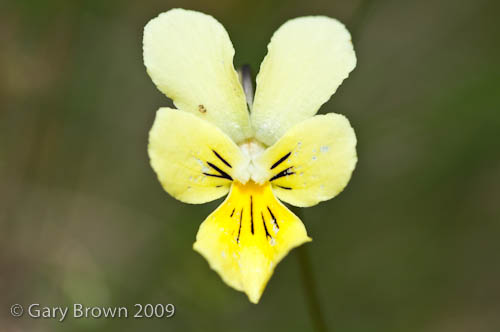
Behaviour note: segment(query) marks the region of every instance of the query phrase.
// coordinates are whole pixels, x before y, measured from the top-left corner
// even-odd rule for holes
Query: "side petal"
[[[342,191],[349,181],[357,161],[356,148],[356,136],[348,120],[342,115],[331,113],[324,115],[317,115],[293,127],[275,144],[266,150],[255,162],[264,181],[271,181],[273,189],[278,198],[292,205],[303,207],[311,206],[332,198]]]
[[[244,185],[238,182],[233,183],[230,194],[223,204],[206,219],[201,225],[193,248],[206,258],[211,268],[215,270],[228,285],[238,290],[246,293],[250,301],[254,303],[258,302],[267,283],[279,261],[293,248],[312,240],[308,237],[303,222],[274,197],[269,183],[261,186],[251,181]]]
[[[292,19],[281,26],[274,34],[268,47],[268,53],[261,64],[260,71],[256,79],[257,87],[251,116],[251,120],[256,131],[256,138],[269,146],[275,142],[290,128],[297,123],[314,115],[319,109],[331,96],[342,82],[355,67],[356,61],[350,34],[342,23],[334,19],[322,16],[311,16]]]
[[[215,124],[233,139],[237,144],[252,135],[244,93],[233,65],[234,48],[224,27],[213,17],[199,12],[181,9],[172,9],[151,20],[144,28],[143,49],[144,62],[148,73],[160,91],[172,99],[178,108],[192,113]]]
[[[239,149],[231,139],[215,126],[188,113],[168,108],[161,108],[157,113],[156,118],[149,135],[149,142],[148,151],[151,165],[163,187],[170,195],[186,203],[204,203],[221,197],[227,193],[234,178],[245,169],[248,162]]]

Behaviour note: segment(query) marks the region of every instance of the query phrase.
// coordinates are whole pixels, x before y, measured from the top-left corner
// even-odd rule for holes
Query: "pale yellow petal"
[[[162,108],[157,113],[155,121],[149,135],[149,144],[148,149],[151,165],[163,187],[170,195],[184,202],[191,203],[202,203],[216,199],[224,195],[228,192],[233,178],[246,169],[248,162],[233,141],[219,129],[210,123],[200,119],[191,114],[170,108]]]
[[[174,9],[163,13],[153,19],[147,24],[144,30],[143,48],[145,65],[150,76],[159,89],[174,101],[178,108],[192,113],[199,117],[211,122],[220,128],[236,142],[241,142],[252,134],[244,93],[233,65],[234,48],[224,27],[215,19],[208,15],[193,11],[181,9]]]
[[[256,138],[267,145],[271,145],[279,139],[287,130],[297,123],[314,115],[318,110],[331,96],[342,82],[355,67],[356,61],[350,34],[342,23],[334,19],[322,16],[311,16],[293,19],[287,22],[275,32],[268,47],[268,53],[261,65],[257,80],[256,93],[252,110],[251,120],[256,132]]]
[[[258,302],[267,283],[279,261],[293,248],[311,240],[308,236],[304,226],[299,219],[274,197],[269,183],[262,186],[250,181],[243,185],[237,181],[233,184],[230,194],[223,204],[202,223],[198,232],[194,248],[207,259],[209,264],[229,286],[246,293],[250,301],[254,303]]]
[[[356,136],[348,120],[342,115],[330,113],[325,115],[317,115],[293,127],[276,143],[265,151],[255,162],[265,180],[271,181],[273,189],[278,198],[290,204],[302,207],[311,206],[334,197],[342,191],[349,181],[357,161],[356,148]]]

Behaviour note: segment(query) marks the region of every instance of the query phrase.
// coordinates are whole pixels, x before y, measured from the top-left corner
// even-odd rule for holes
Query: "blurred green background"
[[[336,198],[304,211],[305,223],[314,240],[308,247],[324,313],[331,331],[353,332],[360,331],[499,332],[500,328],[500,55],[499,2],[483,0],[277,1],[134,1],[2,0],[0,12],[0,331],[310,331],[312,327],[302,289],[296,252],[289,255],[276,270],[259,305],[252,305],[243,294],[228,288],[191,247],[200,223],[221,201],[195,207],[178,202],[163,191],[149,165],[146,149],[148,133],[158,107],[171,105],[148,78],[142,60],[142,30],[148,20],[175,6],[213,14],[227,28],[236,50],[235,67],[250,63],[255,75],[272,33],[289,18],[317,13],[338,18],[351,30],[359,65],[320,112],[345,113],[357,132],[359,163],[348,188]],[[133,307],[134,303],[174,303],[178,311],[172,319],[68,319],[62,323],[49,320],[10,317],[8,308],[13,304],[69,305],[76,302],[88,305]]]

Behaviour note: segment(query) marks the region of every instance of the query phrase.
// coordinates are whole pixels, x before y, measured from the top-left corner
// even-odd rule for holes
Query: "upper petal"
[[[302,207],[310,206],[332,198],[342,191],[349,181],[357,161],[356,148],[356,136],[346,117],[338,114],[331,113],[324,115],[317,115],[291,128],[279,141],[269,148],[255,161],[264,180],[269,180],[273,185],[273,189],[278,198],[290,204]]]
[[[246,170],[248,162],[234,142],[217,127],[190,114],[182,111],[168,108],[161,108],[157,113],[155,121],[149,135],[149,142],[148,151],[152,168],[154,169],[164,189],[175,198],[188,203],[202,203],[214,200],[226,194],[229,190],[232,180],[241,176]]]
[[[256,79],[257,87],[251,116],[251,120],[256,132],[256,138],[266,144],[271,145],[275,142],[290,128],[295,124],[308,118],[316,113],[322,104],[328,100],[342,82],[355,67],[356,61],[350,34],[342,23],[334,19],[322,16],[312,16],[292,19],[280,27],[274,34],[268,47],[268,53],[261,64],[260,71]]]
[[[143,49],[144,61],[148,73],[159,89],[174,101],[178,108],[192,113],[215,124],[233,139],[237,144],[252,135],[244,93],[233,65],[234,48],[224,27],[215,19],[208,15],[198,12],[180,9],[172,9],[151,20],[144,29]]]

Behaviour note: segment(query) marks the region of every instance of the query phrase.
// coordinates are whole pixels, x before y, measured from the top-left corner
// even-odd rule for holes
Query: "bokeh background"
[[[320,112],[345,113],[358,134],[359,163],[348,188],[335,199],[303,211],[306,225],[314,241],[307,245],[323,311],[331,331],[354,331],[499,332],[500,326],[500,52],[499,2],[494,0],[458,1],[454,0],[262,1],[132,1],[2,0],[0,6],[0,331],[311,331],[312,327],[301,283],[297,255],[293,252],[279,265],[259,305],[251,305],[243,294],[228,288],[191,247],[200,223],[221,201],[193,207],[176,201],[163,191],[149,165],[146,149],[148,133],[158,107],[172,104],[151,83],[142,62],[142,30],[148,20],[173,7],[195,9],[214,15],[227,28],[236,50],[235,65],[251,64],[255,75],[273,32],[289,18],[317,13],[338,18],[351,30],[359,65]],[[172,319],[68,319],[64,322],[9,317],[9,306],[16,304],[131,306],[135,303],[174,303],[178,311]]]

